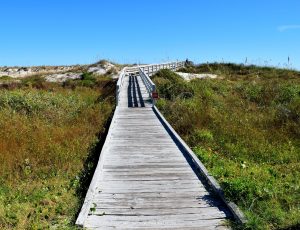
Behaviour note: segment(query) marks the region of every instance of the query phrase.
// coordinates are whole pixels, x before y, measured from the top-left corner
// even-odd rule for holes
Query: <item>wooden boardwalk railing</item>
[[[227,229],[226,221],[233,216],[242,223],[245,219],[242,214],[234,204],[226,201],[219,186],[194,154],[159,112],[153,103],[152,94],[155,90],[155,84],[151,81],[150,76],[160,69],[165,68],[175,70],[183,66],[184,62],[175,62],[158,65],[150,65],[137,68],[125,68],[120,75],[117,85],[117,105],[104,146],[101,152],[99,161],[76,224],[89,229],[207,229]]]

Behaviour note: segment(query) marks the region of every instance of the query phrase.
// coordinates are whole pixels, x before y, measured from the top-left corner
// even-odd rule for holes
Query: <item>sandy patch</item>
[[[179,75],[185,80],[189,81],[195,79],[202,79],[209,78],[214,79],[218,77],[217,75],[213,74],[203,73],[205,74],[195,74],[189,73],[175,72]]]
[[[82,74],[83,73],[65,73],[63,74],[53,74],[45,76],[46,81],[51,82],[66,82],[64,81],[69,80],[80,79]]]

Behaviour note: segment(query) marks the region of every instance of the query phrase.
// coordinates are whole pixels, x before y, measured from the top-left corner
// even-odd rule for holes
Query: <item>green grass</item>
[[[5,76],[1,76],[0,79],[0,81],[10,81],[12,78],[9,76],[3,75]]]
[[[19,81],[9,76],[0,76],[0,86],[9,84],[13,84],[13,82]]]
[[[99,134],[104,132],[104,127],[114,108],[114,88],[115,82],[106,78],[97,78],[97,85],[83,84],[84,79],[79,81],[73,87],[52,83],[48,83],[36,76],[26,79],[9,89],[0,89],[0,220],[0,229],[45,229],[49,228],[66,229],[74,229],[74,221],[79,210],[86,191],[84,190],[89,182],[90,177],[97,161],[97,154],[99,154]]]
[[[196,79],[186,83],[177,75],[167,70],[161,71],[153,77],[161,99],[156,104],[174,128],[193,149],[199,158],[217,179],[223,188],[227,198],[237,203],[240,208],[244,211],[249,221],[246,227],[250,229],[274,229],[299,228],[300,222],[300,102],[300,73],[296,71],[252,66],[243,66],[231,64],[220,64],[216,63],[188,67],[181,70],[185,72],[218,74],[219,78],[215,79]]]

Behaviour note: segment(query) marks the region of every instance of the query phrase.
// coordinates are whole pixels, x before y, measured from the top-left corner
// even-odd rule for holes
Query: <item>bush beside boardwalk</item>
[[[248,228],[253,229],[283,229],[291,227],[296,229],[300,227],[300,202],[300,113],[300,73],[296,71],[262,67],[215,63],[196,66],[190,66],[180,70],[182,72],[218,74],[218,79],[197,79],[187,82],[171,71],[163,70],[157,73],[153,78],[161,98],[156,105],[175,129],[193,149],[200,159],[218,180],[225,191],[227,197],[237,203],[249,218]]]

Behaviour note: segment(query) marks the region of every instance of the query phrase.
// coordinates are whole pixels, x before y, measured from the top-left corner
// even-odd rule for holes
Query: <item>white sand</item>
[[[195,74],[189,73],[175,72],[179,75],[185,80],[189,81],[195,79],[202,79],[209,78],[214,79],[218,77],[217,75],[213,74]]]
[[[63,74],[54,74],[48,75],[45,77],[46,81],[51,82],[63,82],[70,79],[80,79],[82,74],[83,73],[65,73]]]

